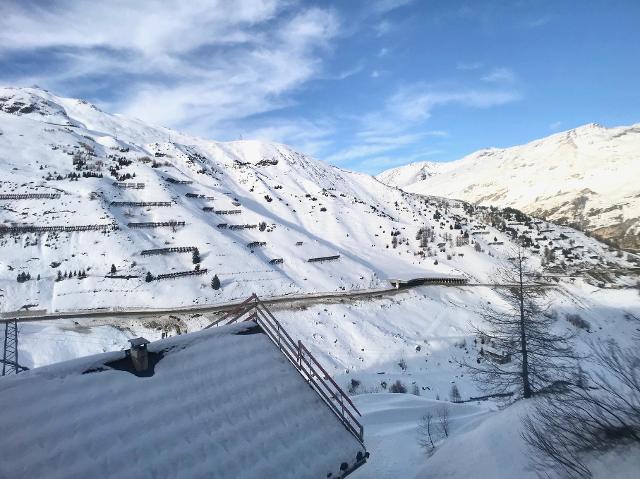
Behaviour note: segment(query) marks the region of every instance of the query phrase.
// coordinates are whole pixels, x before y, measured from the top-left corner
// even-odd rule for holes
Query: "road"
[[[231,302],[209,305],[192,305],[169,308],[112,308],[51,312],[51,313],[28,315],[26,311],[11,317],[11,312],[3,313],[0,324],[10,321],[26,322],[49,321],[67,319],[117,317],[121,318],[132,317],[138,318],[145,317],[155,317],[169,314],[208,313],[226,312],[232,310],[247,298],[242,298]],[[261,301],[267,305],[286,304],[293,307],[297,304],[313,300],[340,299],[361,299],[383,295],[389,296],[401,293],[416,287],[427,286],[440,286],[461,288],[468,287],[511,287],[516,285],[481,283],[469,283],[462,285],[429,283],[409,285],[398,288],[393,287],[373,289],[314,293],[268,297],[261,297]],[[542,283],[535,286],[548,287],[554,287],[557,285],[550,283]]]

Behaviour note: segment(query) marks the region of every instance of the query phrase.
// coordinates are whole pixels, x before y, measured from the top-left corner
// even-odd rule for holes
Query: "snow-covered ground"
[[[514,239],[526,238],[528,262],[537,270],[545,259],[554,272],[548,292],[557,330],[577,332],[577,348],[584,350],[586,342],[613,339],[624,345],[638,328],[640,297],[636,288],[638,257],[624,255],[573,229],[495,209],[476,208],[462,202],[403,192],[371,177],[329,166],[283,145],[251,141],[222,143],[191,137],[99,111],[84,101],[62,98],[38,89],[1,89],[0,94],[0,194],[60,193],[60,199],[0,199],[0,311],[6,313],[22,309],[61,311],[98,308],[154,308],[224,303],[245,298],[254,292],[263,297],[388,287],[388,278],[439,275],[463,275],[473,286],[424,286],[368,299],[334,298],[274,307],[273,311],[295,340],[300,338],[342,386],[353,394],[362,410],[372,461],[359,471],[360,477],[527,477],[515,419],[517,407],[498,412],[490,403],[451,405],[452,434],[428,459],[416,444],[415,429],[423,411],[446,404],[454,384],[466,400],[481,393],[457,362],[463,358],[478,359],[480,347],[471,326],[480,326],[481,306],[503,307],[491,286],[498,266],[513,253]],[[129,337],[140,336],[153,340],[199,330],[218,316],[194,311],[148,318],[117,316],[20,324],[20,363],[36,367],[95,353],[125,349]],[[204,275],[148,282],[144,276],[195,270],[191,253],[143,256],[146,249],[196,246]],[[14,226],[104,225],[105,231],[24,233],[10,230]],[[184,221],[184,226],[137,229],[128,223],[171,220]],[[576,313],[590,326],[579,331],[565,318]],[[170,202],[170,206],[122,206],[113,202]],[[410,394],[388,394],[389,386],[399,380]],[[115,182],[124,175],[124,183],[144,183],[141,189],[120,188]],[[459,469],[451,470],[454,454],[463,455]],[[312,263],[308,259],[337,255],[339,259]],[[223,286],[215,291],[210,284],[215,273]],[[17,274],[29,272],[31,279],[18,283]],[[67,277],[77,271],[86,271],[86,278]],[[103,177],[68,177],[89,172]],[[488,435],[483,445],[476,445],[479,435]],[[254,228],[232,229],[232,225],[250,225]]]
[[[458,404],[445,401],[436,401],[406,394],[394,394],[386,393],[357,396],[356,403],[362,412],[366,440],[371,456],[366,466],[353,474],[354,479],[373,478],[377,479],[410,478],[419,479],[429,477],[448,479],[489,478],[493,479],[534,478],[540,477],[533,467],[531,450],[521,437],[522,427],[520,420],[529,410],[533,402],[519,402],[503,410],[498,410],[484,403],[472,403]],[[640,466],[640,448],[636,446],[614,449],[604,454],[592,455],[587,461],[592,471],[594,479],[624,479],[636,477]],[[419,445],[420,434],[419,429],[423,417],[430,413],[433,417],[433,435],[435,450],[430,453]],[[449,418],[448,437],[444,435],[439,425],[439,419],[446,408]]]

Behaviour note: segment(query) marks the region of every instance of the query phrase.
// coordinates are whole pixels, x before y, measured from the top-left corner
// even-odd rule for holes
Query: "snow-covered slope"
[[[505,149],[493,148],[479,151],[457,161],[442,164],[416,163],[384,172],[377,176],[383,182],[412,192],[461,199],[472,203],[516,208],[536,216],[558,223],[571,225],[632,250],[640,248],[640,124],[606,129],[593,123],[523,145]]]
[[[569,227],[563,227],[519,213],[405,192],[367,176],[330,166],[282,145],[251,141],[221,143],[196,138],[103,112],[86,102],[58,97],[40,89],[0,89],[0,290],[0,313],[24,308],[53,310],[130,307],[157,307],[226,302],[245,298],[253,292],[265,296],[388,287],[386,278],[451,274],[464,275],[472,283],[492,283],[496,266],[512,253],[515,239],[525,244],[533,269],[544,263],[556,273],[549,297],[558,330],[576,332],[579,340],[628,340],[638,327],[632,318],[640,315],[640,300],[629,267],[637,265],[638,257],[623,255]],[[339,383],[352,394],[387,391],[396,380],[423,397],[364,395],[357,399],[365,412],[366,440],[373,452],[370,468],[360,471],[361,477],[411,477],[420,472],[458,477],[447,465],[454,464],[455,453],[477,440],[476,428],[500,435],[505,421],[479,422],[488,408],[466,405],[452,408],[454,438],[428,461],[417,448],[414,432],[421,412],[447,399],[454,384],[466,400],[481,393],[455,359],[482,359],[472,326],[481,325],[480,305],[502,304],[490,286],[427,286],[367,299],[339,298],[274,307],[274,313],[294,339],[301,339]],[[198,330],[217,317],[214,313],[191,312],[142,318],[121,317],[116,310],[111,317],[20,324],[20,363],[31,368],[88,354],[126,348],[126,338],[141,335],[151,340]],[[147,256],[144,249],[197,248],[202,274],[157,281],[157,275],[194,270],[192,250]],[[394,176],[399,183],[434,174],[422,183],[444,177],[444,166],[423,165]],[[513,477],[525,461],[518,457],[518,463],[491,477]],[[579,314],[589,328],[577,331],[568,314]],[[137,228],[129,223],[175,222],[155,228]],[[66,226],[93,226],[96,230],[62,231]],[[211,289],[212,275],[220,277],[221,289]],[[313,262],[308,259],[340,255],[337,259]],[[387,460],[392,443],[398,453],[392,461]],[[487,165],[500,162],[487,152]],[[526,167],[541,178],[544,174],[532,166]],[[460,471],[470,471],[472,456]],[[137,190],[118,183],[144,185]],[[6,196],[53,194],[48,197]],[[494,452],[500,445],[477,450]],[[484,463],[481,470],[491,471],[491,464]]]
[[[385,184],[396,187],[402,188],[427,179],[437,175],[443,164],[432,162],[417,162],[390,169],[383,172],[377,175],[378,179]]]
[[[374,478],[378,479],[409,478],[421,479],[428,477],[455,479],[485,478],[500,479],[533,479],[545,476],[543,471],[536,471],[531,461],[534,453],[521,436],[523,429],[520,419],[529,412],[532,404],[524,401],[515,404],[501,411],[491,411],[477,403],[455,404],[402,394],[372,394],[358,396],[355,401],[362,412],[371,457],[367,465],[353,474],[354,479]],[[640,466],[640,448],[636,444],[604,452],[588,453],[585,461],[590,467],[594,479],[624,479],[635,477]],[[423,416],[430,413],[433,417],[433,439],[436,446],[434,453],[429,454],[418,445],[418,427]],[[439,418],[444,410],[448,412],[449,430],[446,438],[439,426]]]
[[[170,306],[222,302],[256,293],[263,296],[386,287],[388,276],[434,273],[466,274],[470,279],[485,280],[491,275],[496,259],[473,250],[474,237],[487,246],[492,238],[508,247],[511,233],[494,229],[486,212],[466,208],[465,204],[425,198],[388,187],[371,176],[342,170],[301,154],[284,145],[252,141],[221,143],[200,139],[103,112],[84,101],[58,97],[41,89],[0,89],[0,279],[0,289],[6,290],[2,311],[11,311],[26,306],[47,311],[120,306]],[[569,240],[584,247],[578,260],[593,264],[616,259],[600,244],[569,229],[563,240],[558,237],[554,247],[569,247]],[[192,249],[198,248],[200,274],[180,278],[145,281],[160,275],[194,270]],[[415,236],[421,227],[432,231],[430,248],[421,248]],[[192,248],[187,251],[143,256],[142,251],[163,248]],[[540,222],[521,226],[534,236],[549,226]],[[214,273],[221,279],[221,290],[209,287]],[[68,226],[96,229],[85,231],[61,231]],[[471,234],[471,241],[458,244],[457,236]],[[5,196],[57,194],[54,198]],[[340,258],[312,263],[309,259],[336,256]],[[148,222],[162,223],[151,228],[135,227]],[[30,279],[18,283],[17,276],[28,273]]]

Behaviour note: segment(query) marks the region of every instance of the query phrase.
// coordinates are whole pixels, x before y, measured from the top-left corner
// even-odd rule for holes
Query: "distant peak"
[[[587,130],[594,129],[601,129],[604,127],[598,123],[592,122],[577,128],[576,129],[576,130],[581,129]]]

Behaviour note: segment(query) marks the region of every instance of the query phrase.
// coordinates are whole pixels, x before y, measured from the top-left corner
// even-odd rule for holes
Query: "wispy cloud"
[[[405,135],[395,135],[371,137],[361,137],[355,146],[348,147],[326,157],[326,160],[333,163],[340,164],[365,157],[370,157],[385,152],[393,151],[403,146],[414,144],[424,137],[424,135],[418,134],[407,134]]]
[[[108,77],[116,94],[108,107],[153,123],[172,126],[203,134],[223,129],[225,125],[253,115],[275,110],[290,104],[292,94],[323,71],[323,57],[331,50],[332,42],[340,33],[340,20],[336,12],[330,9],[300,6],[287,0],[241,0],[230,2],[223,0],[177,0],[137,2],[118,0],[107,2],[89,2],[62,0],[43,8],[26,2],[3,2],[0,8],[0,55],[12,55],[26,50],[46,53],[62,67],[55,73],[48,72],[40,79],[33,74],[8,79],[15,82],[25,79],[64,91],[68,85],[81,81],[85,83]]]
[[[425,120],[430,117],[435,108],[449,104],[457,104],[468,107],[485,108],[507,103],[517,100],[520,96],[518,92],[514,90],[466,88],[450,89],[435,88],[424,84],[415,84],[400,89],[387,100],[386,111],[393,119],[413,122]]]
[[[379,14],[383,14],[404,6],[411,4],[415,0],[373,0],[369,2],[369,6],[373,12]]]
[[[487,74],[482,77],[482,81],[493,83],[512,83],[516,81],[516,76],[514,72],[510,69],[505,67],[500,67],[492,70]]]
[[[96,90],[107,92],[98,103],[106,109],[216,139],[256,138],[284,142],[338,164],[365,169],[431,154],[446,143],[448,133],[430,119],[443,107],[490,108],[519,99],[514,73],[505,68],[487,71],[483,78],[476,70],[490,70],[482,62],[458,63],[457,68],[476,78],[475,83],[451,84],[410,83],[399,86],[396,65],[395,35],[407,24],[412,0],[377,0],[349,13],[360,21],[345,21],[346,7],[326,7],[323,2],[305,3],[295,0],[168,0],[89,2],[78,0],[58,0],[45,4],[31,1],[7,0],[0,2],[0,61],[11,58],[24,67],[0,72],[0,80],[24,84],[37,83],[60,93],[92,97]],[[337,47],[340,42],[359,33],[369,41],[370,51],[346,55]],[[354,98],[330,90],[326,102],[319,81],[354,83],[356,74],[363,87],[361,91],[344,90]],[[337,67],[329,68],[329,60],[342,53]],[[463,7],[454,13],[459,17],[470,16],[469,10]],[[301,108],[297,102],[308,93],[310,101]],[[46,58],[40,65],[33,59]]]
[[[516,90],[495,88],[490,89],[474,88],[439,88],[423,83],[418,83],[399,88],[386,98],[382,106],[378,109],[366,112],[353,120],[354,128],[349,146],[338,150],[325,157],[328,161],[339,164],[346,164],[366,170],[371,169],[371,158],[377,158],[380,164],[384,157],[387,164],[391,164],[391,158],[405,158],[419,150],[424,150],[425,145],[448,136],[447,132],[440,130],[431,130],[426,128],[427,122],[435,110],[446,105],[456,105],[469,108],[488,108],[505,104],[518,100],[520,96]],[[425,141],[430,136],[433,141]],[[437,148],[429,148],[440,152]]]
[[[280,118],[270,120],[268,126],[249,126],[241,130],[242,137],[292,144],[307,154],[318,155],[330,148],[331,142],[331,137],[337,132],[333,121],[327,118],[314,121],[310,121],[303,118]]]

